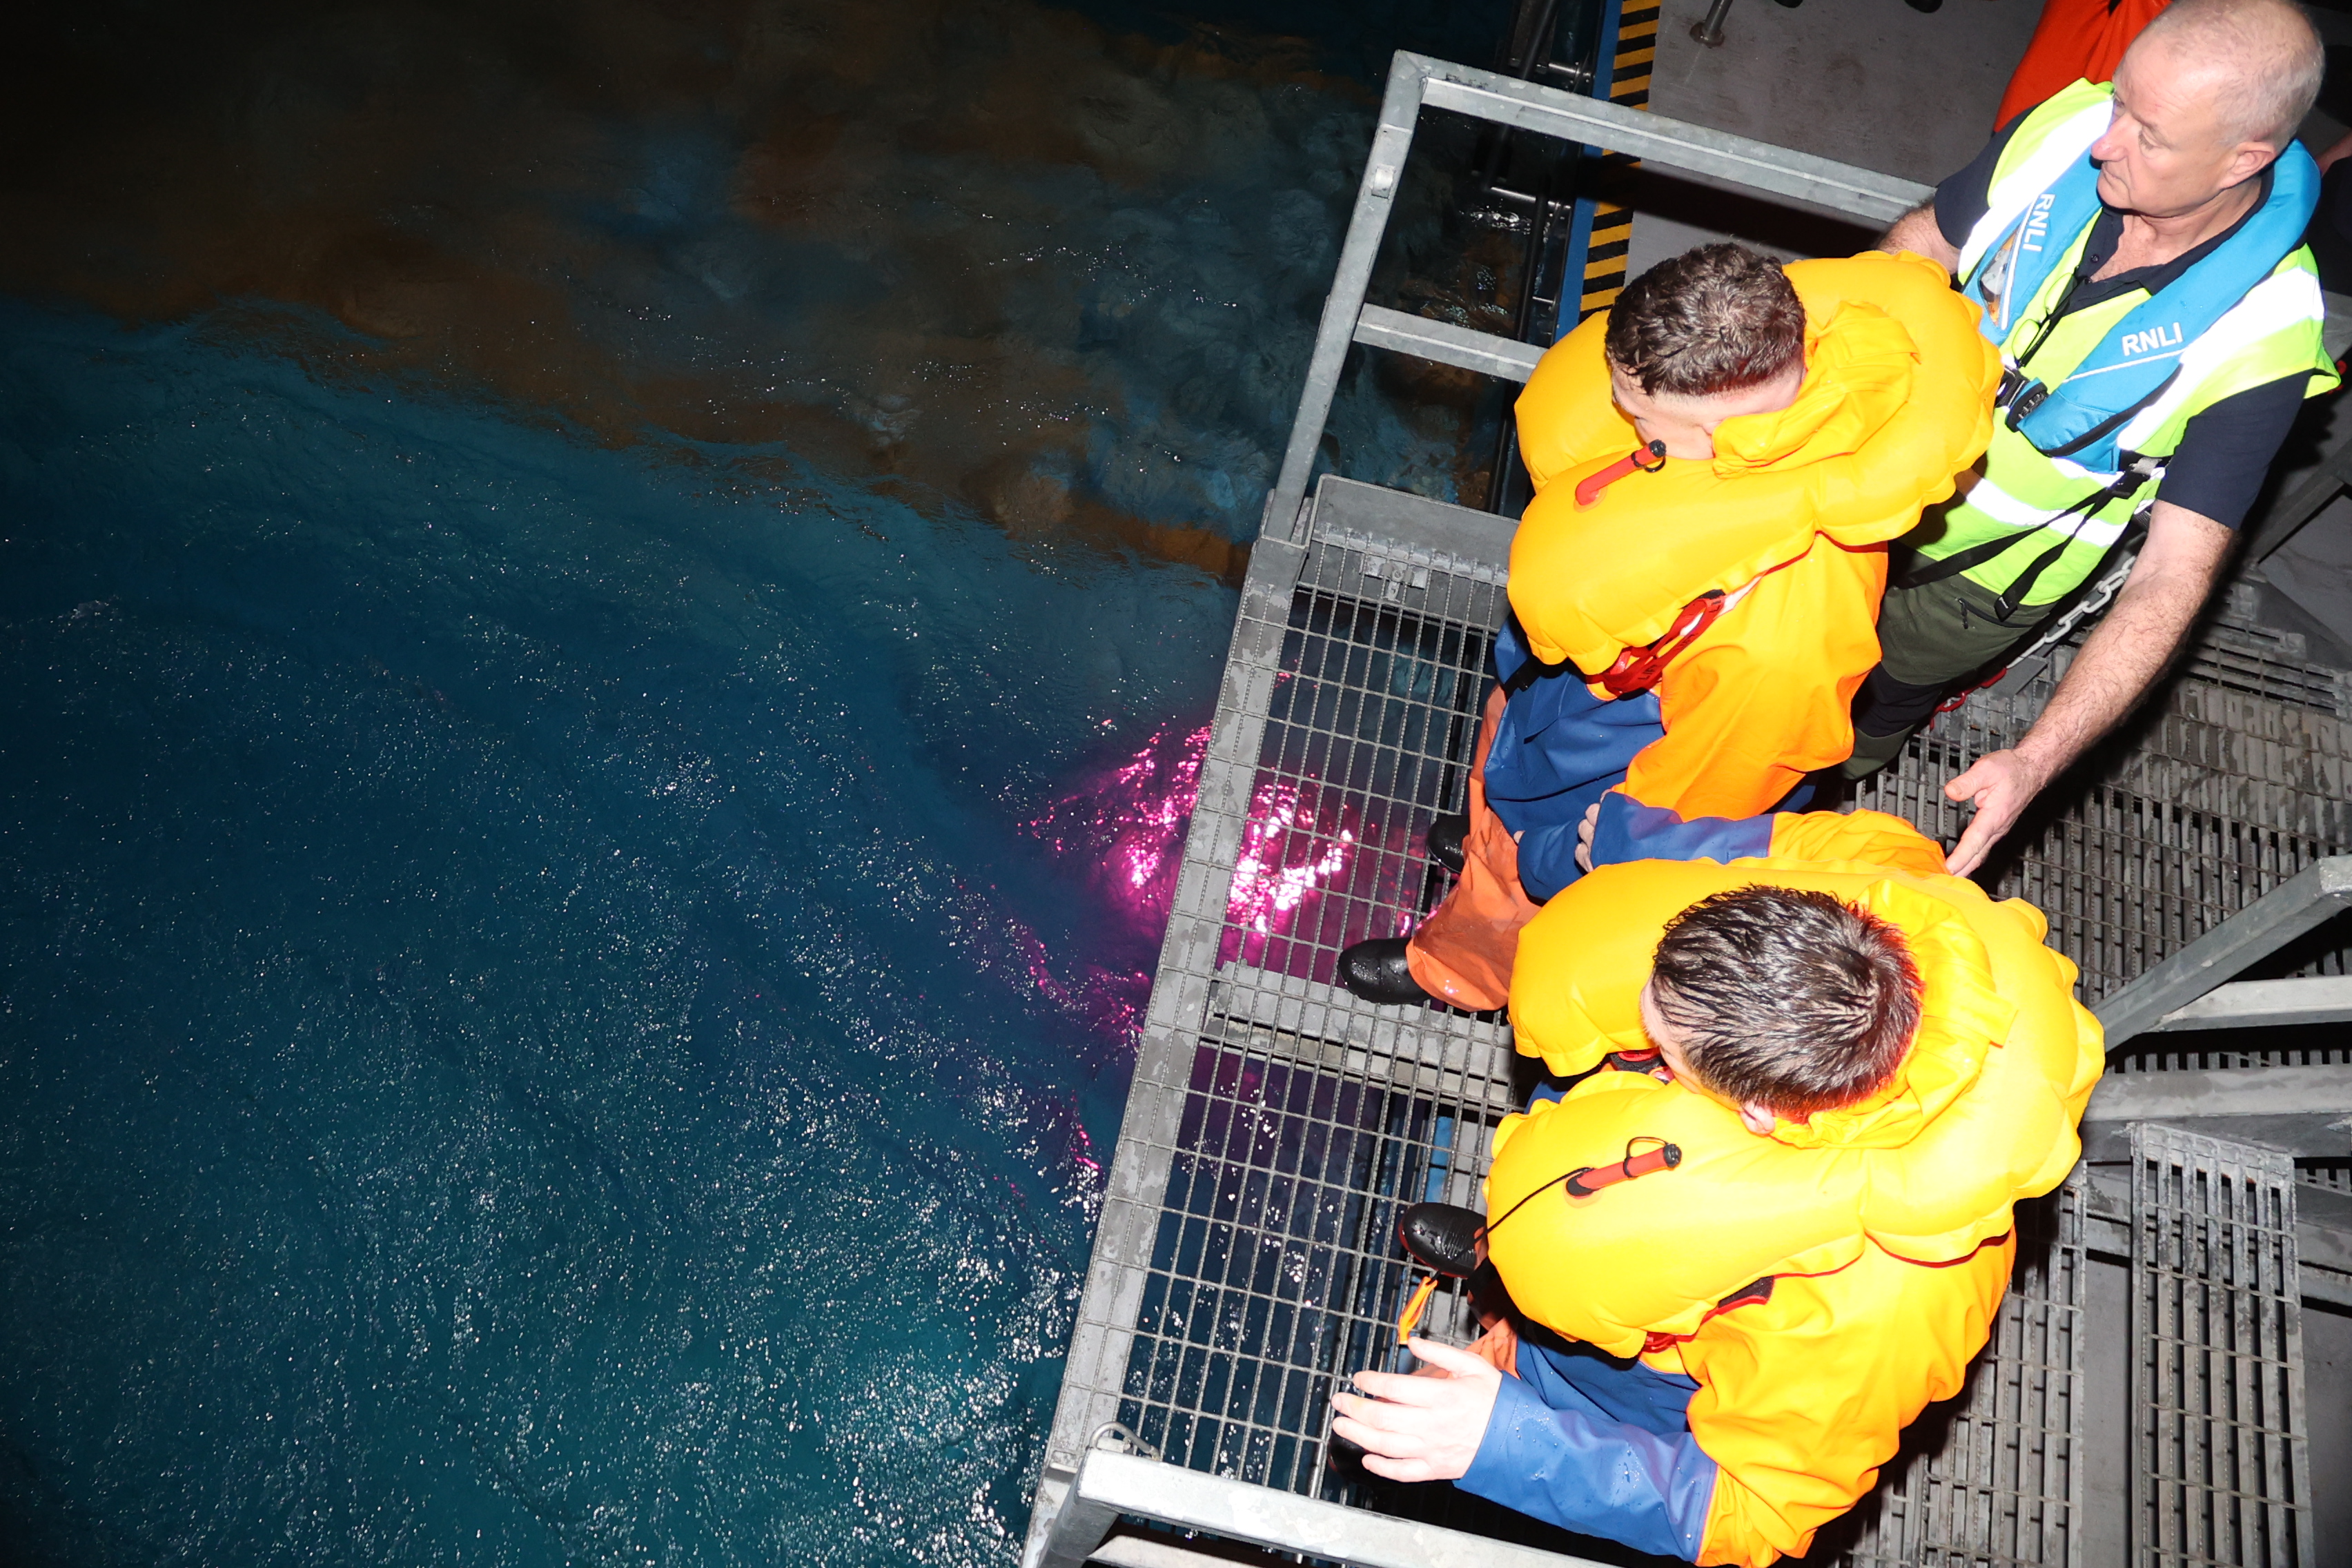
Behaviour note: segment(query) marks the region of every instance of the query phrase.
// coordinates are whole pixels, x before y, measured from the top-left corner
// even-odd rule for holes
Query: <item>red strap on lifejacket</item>
[[[1612,698],[1622,698],[1652,689],[1663,677],[1666,664],[1710,626],[1725,609],[1727,599],[1722,592],[1713,590],[1685,605],[1664,636],[1643,647],[1625,649],[1599,680]]]
[[[1703,1323],[1726,1311],[1743,1306],[1767,1303],[1772,1298],[1775,1276],[1766,1276],[1721,1299],[1702,1319]],[[1695,1338],[1695,1334],[1680,1335],[1654,1331],[1646,1333],[1643,1353],[1654,1353]]]
[[[1672,1142],[1664,1142],[1609,1165],[1583,1168],[1570,1174],[1563,1183],[1570,1195],[1576,1197],[1589,1197],[1601,1189],[1619,1183],[1678,1166],[1683,1152]]]
[[[1611,484],[1636,471],[1655,472],[1664,466],[1665,452],[1663,441],[1654,440],[1627,456],[1588,477],[1575,487],[1574,496],[1579,508],[1587,508],[1595,503],[1601,490]],[[1654,458],[1654,463],[1644,463],[1644,457]]]
[[[1713,625],[1732,602],[1721,590],[1712,590],[1684,606],[1663,637],[1644,647],[1626,649],[1598,679],[1613,699],[1650,690],[1663,676],[1666,665]],[[1801,554],[1766,569],[1755,582],[1784,569],[1805,557]]]

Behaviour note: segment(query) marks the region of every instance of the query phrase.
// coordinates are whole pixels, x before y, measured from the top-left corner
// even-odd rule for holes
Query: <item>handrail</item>
[[[2242,970],[2318,925],[2352,902],[2352,855],[2321,858],[2214,927],[2114,994],[2095,1009],[2110,1052],[2142,1033],[2149,1032],[2233,979]],[[2197,1021],[2191,1017],[2183,1019],[2184,1027]]]
[[[1373,140],[1318,334],[1285,457],[1262,516],[1261,531],[1295,543],[1305,542],[1302,513],[1316,457],[1350,344],[1361,342],[1486,374],[1524,381],[1540,350],[1510,339],[1365,305],[1370,277],[1423,107],[1433,107],[1639,158],[1644,161],[1884,225],[1929,198],[1932,188],[1911,181],[1485,70],[1400,50],[1392,60]]]
[[[1752,139],[1441,61],[1430,61],[1423,103],[1569,140],[1822,207],[1878,225],[1887,225],[1931,197],[1934,187]]]
[[[1320,1500],[1100,1447],[1085,1454],[1053,1530],[1032,1552],[1036,1568],[1077,1568],[1120,1515],[1132,1515],[1233,1541],[1347,1564],[1349,1568],[1601,1568],[1591,1561]]]

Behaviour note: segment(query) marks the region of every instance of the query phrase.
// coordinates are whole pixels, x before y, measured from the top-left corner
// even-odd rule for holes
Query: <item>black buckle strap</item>
[[[1966,572],[1992,560],[2074,515],[2091,517],[2116,500],[2129,499],[2163,469],[2162,460],[2127,452],[2122,471],[2105,488],[2083,499],[2029,530],[1989,540],[1948,556],[1930,561],[1916,561],[1892,580],[1895,586],[1906,590],[1927,586]],[[2000,619],[2006,624],[2039,576],[2060,559],[2074,541],[2070,535],[2042,553],[1995,597]]]
[[[2050,395],[2051,389],[2038,379],[2027,377],[2019,367],[2011,365],[2004,368],[2001,383],[1995,398],[1995,408],[2005,410],[2005,424],[2010,430],[2017,432],[2022,420],[2031,415]]]
[[[1528,689],[1539,679],[1566,673],[1575,668],[1572,659],[1549,666],[1538,659],[1530,653],[1527,659],[1505,680],[1500,683],[1507,698],[1515,697]],[[1582,675],[1580,669],[1578,673],[1580,680]]]

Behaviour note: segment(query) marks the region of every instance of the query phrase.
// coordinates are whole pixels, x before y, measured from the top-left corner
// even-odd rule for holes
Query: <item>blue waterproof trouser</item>
[[[1664,733],[1656,696],[1647,692],[1610,701],[1596,698],[1574,668],[1537,678],[1507,697],[1486,764],[1484,785],[1488,805],[1517,839],[1517,874],[1528,900],[1540,905],[1582,874],[1574,860],[1579,826],[1587,809],[1623,780],[1633,757]],[[1514,618],[1497,635],[1494,658],[1498,677],[1507,688],[1531,658]]]
[[[1614,1540],[1641,1551],[1695,1561],[1700,1549],[1717,1472],[1687,1428],[1685,1411],[1698,1384],[1692,1379],[1610,1359],[1587,1346],[1541,1343],[1523,1338],[1517,1350],[1517,1376],[1506,1376],[1474,1464],[1455,1485],[1481,1497],[1576,1532]]]

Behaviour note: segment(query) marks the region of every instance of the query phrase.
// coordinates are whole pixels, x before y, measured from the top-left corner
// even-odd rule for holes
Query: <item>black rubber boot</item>
[[[1425,845],[1430,858],[1454,873],[1460,874],[1465,865],[1466,836],[1471,826],[1467,813],[1439,816],[1433,819],[1425,834]]]
[[[1411,975],[1406,955],[1408,939],[1398,937],[1369,940],[1353,944],[1341,952],[1339,963],[1339,982],[1354,995],[1377,1004],[1402,1004],[1431,1001],[1432,997]]]
[[[1484,1215],[1466,1207],[1431,1202],[1413,1204],[1401,1212],[1397,1227],[1399,1242],[1408,1255],[1431,1271],[1459,1278],[1468,1278],[1479,1268],[1476,1244]]]
[[[1906,0],[1906,4],[1914,10],[1924,13],[1933,13],[1938,10],[1942,0]]]

